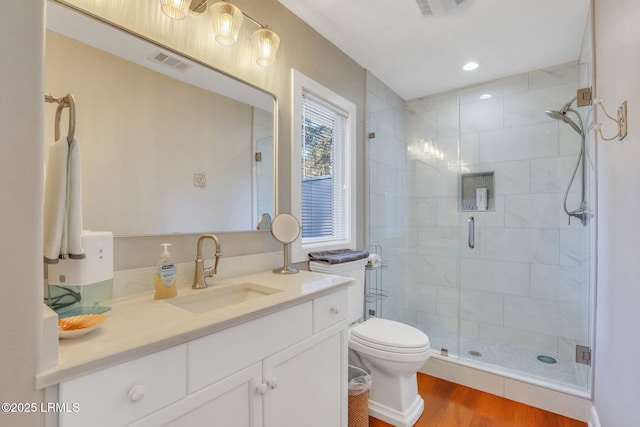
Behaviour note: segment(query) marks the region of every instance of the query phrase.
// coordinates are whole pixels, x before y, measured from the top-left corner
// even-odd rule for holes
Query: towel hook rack
[[[593,100],[593,105],[600,106],[605,116],[610,120],[616,123],[617,127],[617,133],[612,137],[608,138],[604,136],[602,131],[603,127],[602,123],[595,124],[594,128],[599,134],[603,141],[610,141],[617,138],[621,142],[627,135],[627,103],[626,99],[617,110],[617,118],[612,117],[607,111],[604,106],[602,98],[597,98]]]
[[[75,97],[70,93],[63,97],[56,97],[50,94],[44,94],[45,102],[52,103],[57,103],[58,105],[55,116],[55,132],[54,136],[56,141],[60,138],[60,120],[63,109],[69,107],[69,123],[67,139],[68,143],[71,144],[75,135],[75,123],[76,119],[75,110]]]

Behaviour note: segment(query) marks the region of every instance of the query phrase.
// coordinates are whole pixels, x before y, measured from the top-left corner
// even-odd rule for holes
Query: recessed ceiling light
[[[467,62],[462,68],[466,71],[470,71],[475,70],[479,67],[479,63],[474,61],[469,61],[471,62]]]
[[[492,94],[486,93],[482,95],[479,98],[482,100],[487,100],[492,98],[493,96]]]

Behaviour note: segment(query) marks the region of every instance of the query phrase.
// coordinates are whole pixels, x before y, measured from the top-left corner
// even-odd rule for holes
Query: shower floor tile
[[[538,380],[542,379],[561,386],[574,389],[578,391],[588,391],[590,385],[589,378],[590,370],[589,366],[577,363],[573,360],[564,359],[554,354],[542,354],[533,350],[496,342],[491,342],[473,337],[461,337],[459,349],[457,336],[430,331],[426,332],[431,342],[432,350],[437,351],[442,348],[447,348],[450,357],[458,357],[461,361],[476,363],[481,366],[493,369],[501,370],[520,375],[529,376]],[[538,356],[546,356],[554,358],[557,363],[545,363],[537,359]]]

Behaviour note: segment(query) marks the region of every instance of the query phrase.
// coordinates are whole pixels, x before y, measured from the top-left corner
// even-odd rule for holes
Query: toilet
[[[349,319],[351,323],[348,344],[351,358],[355,356],[370,373],[372,377],[372,387],[369,393],[369,415],[398,427],[412,427],[424,410],[424,401],[418,393],[416,374],[430,356],[430,345],[428,337],[421,331],[411,326],[398,322],[374,317],[363,322],[365,282],[365,267],[367,259],[362,260],[336,264],[312,261],[308,264],[311,271],[346,276],[355,279],[355,284],[349,288]]]

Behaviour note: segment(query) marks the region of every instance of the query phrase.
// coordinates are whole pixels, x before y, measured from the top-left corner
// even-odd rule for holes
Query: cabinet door
[[[347,387],[346,366],[346,337],[343,331],[319,334],[265,360],[263,364],[263,379],[268,388],[263,397],[263,417],[264,427],[302,426],[311,427],[346,426],[346,393]]]
[[[182,427],[262,427],[262,398],[259,391],[262,375],[262,363],[257,363],[188,396],[184,399],[133,424],[133,426],[140,427],[144,426],[153,427],[161,426]]]

